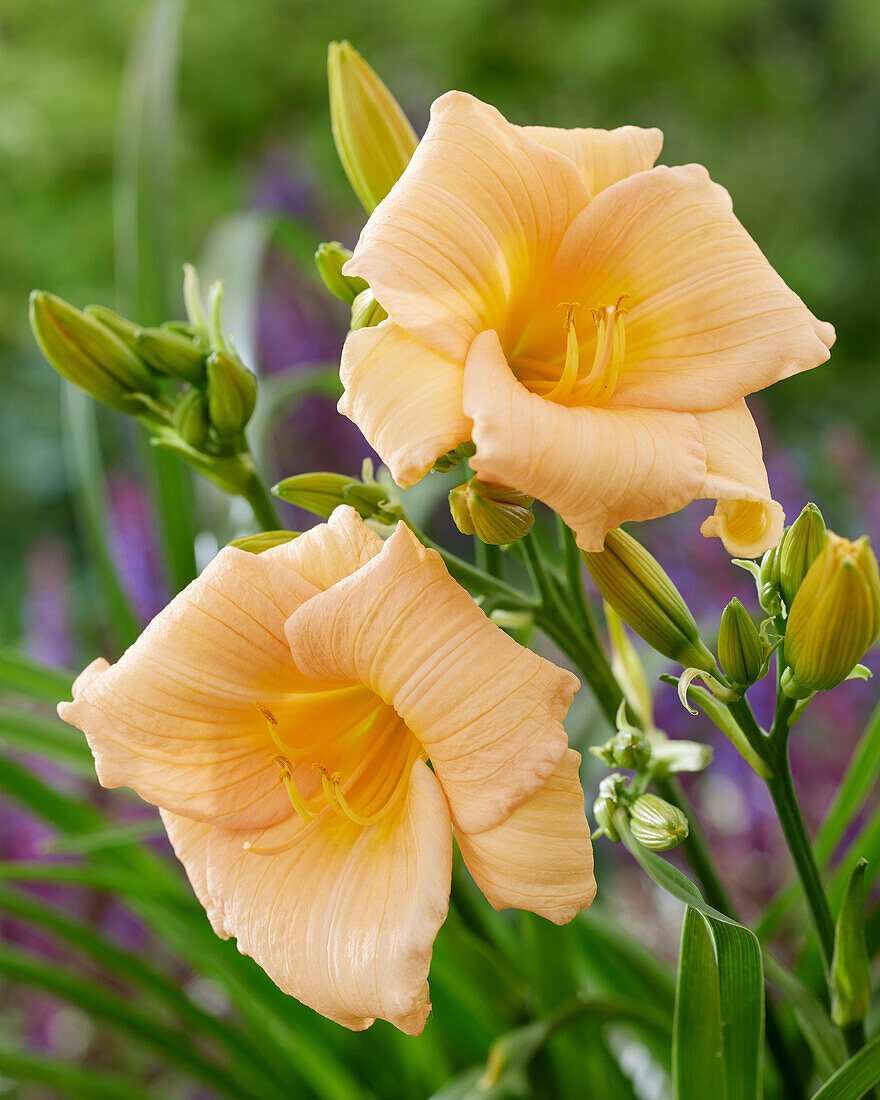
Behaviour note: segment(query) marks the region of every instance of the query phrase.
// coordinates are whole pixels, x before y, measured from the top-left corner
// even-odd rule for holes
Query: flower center
[[[377,705],[360,721],[340,734],[327,736],[312,744],[295,747],[287,743],[281,734],[277,717],[261,703],[256,704],[265,721],[269,735],[277,751],[269,754],[279,771],[278,780],[284,787],[296,814],[307,824],[326,814],[334,814],[363,827],[377,824],[399,806],[407,790],[413,763],[424,754],[419,744],[393,709],[377,699]],[[272,855],[288,850],[299,840],[300,830],[290,842],[277,847],[261,848],[246,842],[245,847],[250,853]]]
[[[630,295],[622,295],[614,305],[603,305],[589,311],[595,331],[595,345],[591,362],[587,370],[582,360],[582,335],[577,332],[574,318],[580,303],[559,303],[564,310],[565,354],[561,373],[555,378],[553,364],[521,359],[517,373],[523,385],[531,391],[553,402],[569,406],[594,406],[607,404],[613,394],[622,368],[625,352],[625,317],[628,311],[623,304]],[[589,335],[583,342],[588,345]]]

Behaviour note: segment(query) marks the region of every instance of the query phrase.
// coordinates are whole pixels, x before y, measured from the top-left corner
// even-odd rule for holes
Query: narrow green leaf
[[[101,1073],[48,1057],[44,1052],[32,1053],[0,1044],[0,1074],[17,1083],[31,1082],[50,1087],[54,1095],[72,1100],[162,1100],[162,1094],[143,1089],[129,1077]]]
[[[0,741],[10,747],[26,753],[38,755],[70,769],[80,775],[94,777],[94,761],[83,736],[71,727],[59,721],[14,708],[0,707]]]
[[[864,880],[867,861],[860,858],[850,876],[836,922],[833,959],[831,967],[832,1019],[840,1028],[848,1028],[862,1023],[868,1014],[871,996],[871,968],[866,945],[863,913],[864,903]]]
[[[676,1100],[690,1100],[708,1096],[722,1100],[727,1096],[725,1074],[720,985],[713,938],[706,917],[689,906],[686,911],[683,927],[680,954],[673,1042],[673,1075]]]
[[[45,666],[39,663],[10,647],[2,646],[0,650],[0,692],[15,694],[54,705],[58,701],[70,699],[73,674]]]
[[[880,1083],[880,1034],[869,1042],[837,1071],[813,1096],[812,1100],[861,1100],[872,1087]]]

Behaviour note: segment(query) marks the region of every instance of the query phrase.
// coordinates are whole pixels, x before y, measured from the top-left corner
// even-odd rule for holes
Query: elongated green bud
[[[714,658],[701,640],[696,622],[676,587],[657,561],[640,543],[620,528],[607,532],[604,550],[596,553],[580,551],[586,566],[603,597],[626,623],[658,652],[685,666],[711,671],[717,667]]]
[[[287,477],[277,484],[271,489],[274,495],[291,504],[324,518],[328,518],[336,507],[346,503],[344,493],[348,486],[358,484],[356,480],[345,475],[328,472],[317,472]]]
[[[492,545],[506,545],[523,537],[531,528],[534,522],[534,516],[530,510],[535,499],[517,490],[493,483],[485,482],[475,477],[449,492],[450,510],[457,527],[463,534],[475,534],[483,542]]]
[[[686,816],[676,807],[653,794],[645,794],[638,797],[629,809],[629,818],[630,828],[634,838],[645,847],[655,851],[665,851],[676,847],[688,836],[689,828]]]
[[[38,345],[49,362],[62,376],[105,404],[124,412],[133,413],[138,409],[129,398],[136,394],[153,395],[157,389],[157,380],[140,357],[110,328],[56,296],[42,291],[33,291],[30,298],[30,324]]]
[[[862,1023],[868,1014],[871,997],[871,965],[866,943],[863,913],[864,877],[868,861],[860,859],[852,871],[836,922],[833,957],[831,966],[832,1018],[837,1027],[848,1028]]]
[[[181,397],[177,404],[174,414],[174,424],[179,435],[186,444],[198,450],[202,448],[209,436],[210,424],[207,401],[205,396],[200,390],[192,389]]]
[[[722,613],[718,639],[718,654],[721,665],[732,686],[740,691],[758,680],[764,667],[764,648],[754,623],[739,599],[733,598]]]
[[[352,304],[350,331],[355,331],[363,328],[374,327],[387,318],[388,314],[384,309],[375,299],[371,290],[367,288],[359,293]]]
[[[106,307],[98,305],[85,306],[84,313],[98,321],[113,332],[134,352],[140,356],[137,344],[137,334],[142,327]]]
[[[651,773],[654,778],[664,778],[671,774],[692,773],[704,770],[711,762],[714,750],[708,745],[692,741],[663,738],[655,738],[652,742]]]
[[[209,417],[217,436],[223,440],[233,440],[242,433],[253,413],[257,398],[257,381],[255,375],[243,365],[235,355],[222,351],[215,351],[207,359],[207,390]]]
[[[782,609],[781,596],[781,586],[779,556],[779,545],[766,551],[762,559],[759,574],[758,591],[760,604],[770,616],[780,615]]]
[[[136,337],[138,351],[142,357],[151,367],[165,375],[198,385],[204,383],[206,354],[200,346],[182,334],[163,328],[147,328],[138,330]]]
[[[824,547],[809,569],[797,592],[788,615],[784,645],[785,660],[788,666],[783,675],[782,687],[791,698],[804,698],[816,691],[832,689],[845,680],[876,639],[880,628],[880,578],[877,560],[866,536],[853,543],[828,531]]]
[[[394,97],[372,69],[347,41],[330,43],[328,54],[328,74],[332,131],[340,161],[353,189],[368,213],[385,197],[406,167],[417,145],[416,134]]]
[[[256,554],[261,553],[276,546],[286,544],[299,536],[299,532],[287,530],[275,530],[273,531],[266,531],[233,539],[228,545]]]
[[[791,608],[795,596],[810,567],[823,548],[826,540],[826,526],[821,513],[815,505],[811,503],[805,507],[796,521],[787,530],[779,546],[778,556],[780,588],[787,607]]]
[[[367,283],[361,278],[343,275],[341,270],[344,263],[352,256],[352,252],[338,242],[325,242],[320,244],[315,254],[315,263],[322,280],[329,291],[342,301],[351,305],[359,294],[368,288]]]

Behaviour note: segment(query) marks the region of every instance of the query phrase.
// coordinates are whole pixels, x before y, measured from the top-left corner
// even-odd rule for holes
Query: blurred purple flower
[[[48,539],[37,543],[28,551],[25,564],[26,584],[23,612],[25,640],[24,645],[25,651],[36,660],[54,667],[69,668],[74,664],[74,651],[69,622],[69,596],[70,572],[68,552],[64,544],[58,540]]]
[[[146,623],[168,602],[168,591],[162,579],[155,522],[146,491],[141,483],[128,475],[116,474],[109,479],[108,486],[109,513],[108,518],[110,549],[123,584],[131,599],[135,611],[141,621]]]

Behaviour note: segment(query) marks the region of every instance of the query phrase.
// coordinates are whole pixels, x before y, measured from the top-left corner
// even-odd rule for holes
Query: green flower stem
[[[252,509],[257,523],[262,531],[282,529],[282,523],[274,504],[257,472],[253,469],[246,480],[242,495],[246,498]]]
[[[535,601],[513,586],[497,577],[491,575],[477,566],[458,557],[433,540],[411,522],[407,517],[403,516],[403,520],[424,546],[437,552],[443,560],[451,576],[461,585],[477,595],[485,597],[495,605],[515,610],[535,611]]]
[[[834,921],[806,829],[794,786],[788,747],[790,719],[796,703],[780,692],[775,715],[769,738],[770,762],[774,774],[766,781],[788,846],[801,882],[818,938],[826,973],[830,970],[834,944]]]
[[[737,701],[727,704],[727,709],[736,722],[754,753],[767,764],[771,766],[771,750],[768,738],[758,723],[748,702],[744,696]]]

